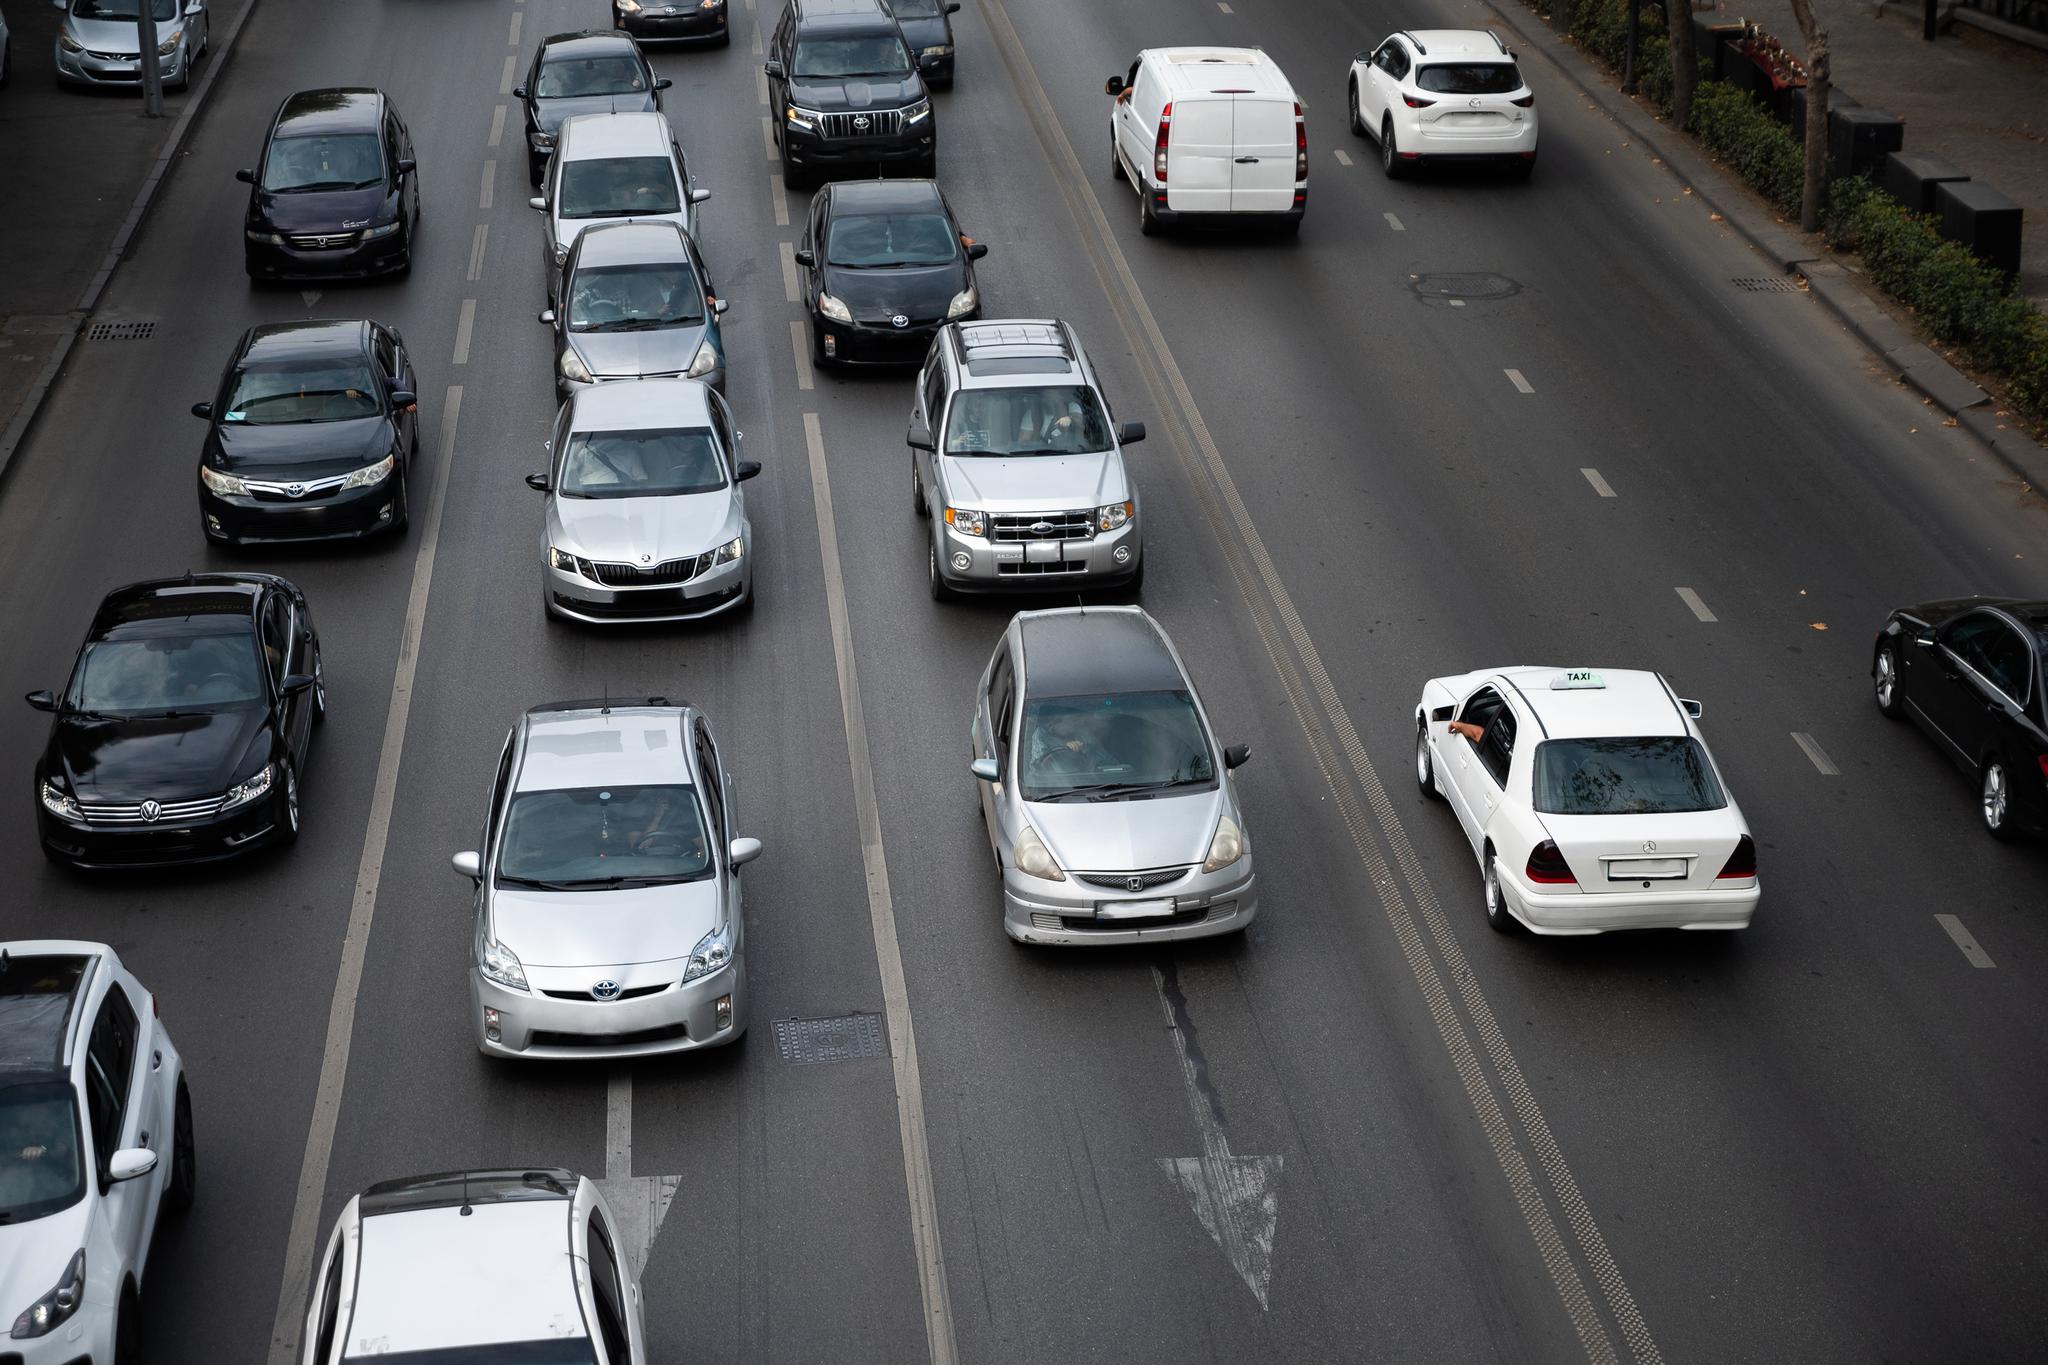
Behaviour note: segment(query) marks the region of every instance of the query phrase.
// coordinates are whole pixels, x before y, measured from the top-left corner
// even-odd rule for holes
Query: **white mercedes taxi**
[[[1635,928],[1738,929],[1748,926],[1759,897],[1754,841],[1695,724],[1701,705],[1678,697],[1661,674],[1636,670],[1594,671],[1524,666],[1437,678],[1426,683],[1416,710],[1416,775],[1423,794],[1448,801],[1480,862],[1488,923],[1503,932],[1518,923],[1540,935],[1580,935]]]

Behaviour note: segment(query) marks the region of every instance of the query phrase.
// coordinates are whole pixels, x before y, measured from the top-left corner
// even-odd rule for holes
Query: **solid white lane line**
[[[479,223],[475,231],[471,256],[466,280],[473,282],[479,279],[486,249],[489,230],[489,223]]]
[[[787,227],[790,223],[783,179],[779,171],[769,175],[772,206],[774,211],[775,220],[777,227]]]
[[[1340,165],[1350,167],[1353,163],[1351,158],[1343,149],[1333,149],[1333,155]]]
[[[1955,914],[1937,913],[1934,917],[1972,966],[1981,969],[1991,969],[1996,966]]]
[[[1713,623],[1718,619],[1694,590],[1688,587],[1678,587],[1674,590],[1684,603],[1702,623]]]
[[[792,320],[789,324],[799,389],[812,390],[814,385],[806,323]]]
[[[348,1066],[355,1013],[383,868],[446,492],[450,482],[463,390],[458,384],[447,389],[435,481],[421,530],[348,926],[343,938],[317,1085],[293,1209],[268,1360],[269,1365],[294,1365],[320,1227],[319,1220]]]
[[[1617,494],[1596,468],[1584,467],[1580,471],[1601,498],[1615,498]]]
[[[495,158],[488,158],[483,161],[482,168],[479,201],[479,210],[490,210],[494,202],[494,190],[497,162]]]
[[[772,161],[777,160],[777,153],[771,120],[768,116],[761,116],[760,123],[766,157]]]
[[[1531,394],[1535,392],[1534,388],[1518,369],[1510,368],[1503,371],[1517,391],[1523,394]]]
[[[456,365],[465,365],[469,358],[476,308],[476,300],[472,298],[463,301],[460,313],[452,361]]]
[[[508,44],[515,47],[519,46],[523,17],[523,11],[515,10],[510,17]]]
[[[817,413],[803,413],[828,607],[872,927],[891,1047],[898,1115],[913,1239],[917,1257],[931,1365],[952,1365],[957,1357],[929,1153],[917,1048],[897,932],[856,665],[822,435]]]
[[[1836,776],[1841,774],[1839,769],[1811,734],[1803,732],[1791,732],[1791,737],[1823,776]]]
[[[792,303],[799,302],[799,279],[793,254],[794,248],[792,243],[784,241],[779,243],[779,254],[784,285],[786,301]]]
[[[495,107],[490,131],[487,142],[488,147],[495,148],[500,145],[506,120],[507,106],[501,104]]]
[[[757,102],[765,107],[769,101],[769,90],[765,73],[762,69],[757,67],[754,72],[757,91]]]
[[[1384,212],[1383,217],[1392,231],[1404,231],[1405,227],[1399,218],[1393,212]]]
[[[499,91],[499,95],[510,95],[514,85],[517,55],[507,55],[504,60]]]

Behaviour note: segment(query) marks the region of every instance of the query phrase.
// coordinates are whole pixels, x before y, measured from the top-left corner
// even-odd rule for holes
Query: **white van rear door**
[[[1230,95],[1206,95],[1173,101],[1168,146],[1168,209],[1178,212],[1228,212],[1232,209],[1234,164],[1233,101]]]
[[[1242,94],[1233,96],[1233,152],[1230,209],[1238,213],[1284,212],[1292,208],[1295,185],[1296,151],[1295,117],[1293,101],[1265,96]]]

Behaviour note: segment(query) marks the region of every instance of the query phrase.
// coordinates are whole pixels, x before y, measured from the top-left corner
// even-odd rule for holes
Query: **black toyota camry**
[[[815,358],[820,364],[851,363],[914,365],[923,361],[938,327],[949,321],[968,321],[980,315],[973,261],[985,256],[988,248],[963,235],[936,183],[929,180],[883,180],[835,182],[816,193],[794,260],[803,273]]]
[[[83,867],[139,867],[223,859],[262,845],[290,843],[300,831],[299,782],[307,760],[312,726],[326,711],[320,647],[304,594],[286,579],[262,573],[192,575],[131,585],[107,595],[96,614],[63,692],[29,692],[28,704],[56,715],[34,778],[42,848],[52,861]]]

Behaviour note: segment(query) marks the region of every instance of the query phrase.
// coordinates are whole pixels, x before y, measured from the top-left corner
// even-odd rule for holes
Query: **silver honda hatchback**
[[[733,833],[735,785],[702,713],[656,696],[638,701],[567,701],[534,706],[510,733],[499,762],[479,850],[454,854],[453,868],[475,883],[475,960],[470,974],[473,1024],[478,1047],[487,1055],[551,1059],[617,1058],[726,1045],[742,1035],[747,1022],[740,868],[761,853],[760,841]]]
[[[1138,607],[1085,607],[1020,613],[1013,618],[981,679],[970,735],[986,825],[1002,876],[1005,931],[1020,942],[1061,945],[1103,944],[1211,936],[1245,929],[1257,910],[1249,832],[1230,772],[1250,757],[1246,745],[1220,746],[1179,657],[1156,622]]]

